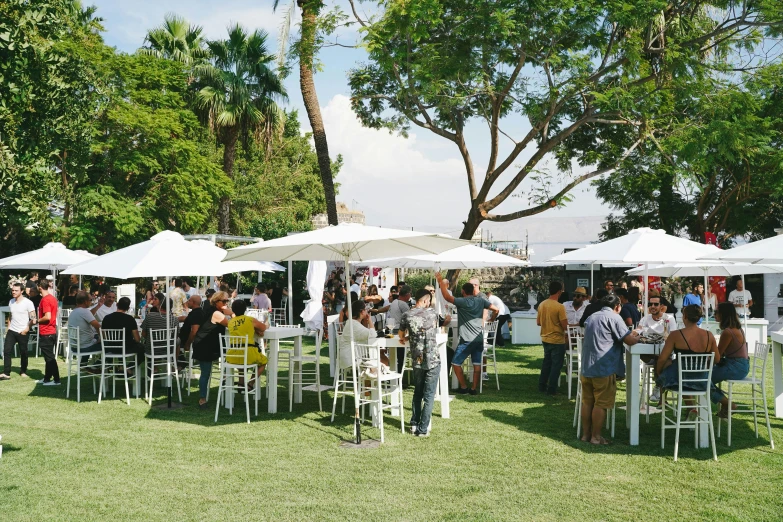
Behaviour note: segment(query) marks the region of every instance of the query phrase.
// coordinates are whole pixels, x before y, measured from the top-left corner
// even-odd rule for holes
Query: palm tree
[[[196,73],[202,86],[196,96],[196,105],[224,148],[223,159],[223,170],[232,180],[237,143],[241,140],[246,144],[252,138],[265,135],[270,136],[282,123],[282,112],[276,102],[288,99],[279,76],[268,66],[275,58],[266,50],[267,34],[259,29],[249,35],[239,24],[229,27],[228,39],[221,41],[209,41],[207,45],[212,57],[212,63],[196,67]],[[222,235],[230,232],[230,198],[225,196],[220,199],[218,214],[219,221],[218,228]]]
[[[180,62],[191,67],[206,59],[208,55],[202,35],[203,29],[199,26],[189,24],[186,19],[173,13],[166,13],[163,24],[149,31],[145,38],[144,45],[139,51],[140,53]]]
[[[104,20],[103,18],[94,16],[97,11],[97,7],[93,5],[86,7],[84,7],[81,0],[72,0],[69,6],[68,5],[72,17],[85,31],[97,34],[105,30],[102,24]]]
[[[298,49],[300,80],[300,89],[312,131],[327,208],[328,223],[333,226],[338,224],[336,203],[334,186],[327,140],[314,80],[314,57],[316,44],[317,18],[320,9],[323,5],[323,0],[296,0],[296,4],[301,10],[302,19]],[[293,3],[287,14],[281,33],[281,60],[285,55],[285,47],[289,28],[292,20],[293,8]],[[277,9],[280,0],[274,0],[273,10]]]

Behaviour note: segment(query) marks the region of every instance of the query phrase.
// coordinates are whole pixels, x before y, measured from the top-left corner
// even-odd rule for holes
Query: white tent
[[[347,268],[352,261],[364,261],[372,259],[428,254],[436,254],[465,245],[468,242],[441,235],[404,230],[398,230],[354,224],[342,224],[271,240],[261,243],[242,246],[229,250],[226,260],[248,260],[287,261],[291,260],[316,261],[343,260]],[[361,442],[359,419],[357,380],[354,365],[355,428],[357,443]],[[351,359],[356,360],[353,348],[353,325],[349,320],[349,330],[352,354]],[[348,307],[349,317],[352,317],[352,305],[349,298]],[[350,280],[346,276],[346,288]]]
[[[691,262],[702,257],[709,255],[718,250],[715,246],[701,244],[682,238],[666,234],[663,230],[656,230],[648,228],[642,228],[633,230],[624,236],[586,247],[553,257],[549,261],[556,262],[579,263],[591,263],[591,280],[592,278],[592,265],[602,263],[631,263],[644,264],[646,268],[651,264],[659,265],[669,263]],[[645,273],[644,289],[648,289],[648,277]]]
[[[324,284],[326,280],[327,265],[325,261],[310,261],[307,274],[307,288],[310,298],[300,316],[304,320],[306,328],[319,331],[323,328],[323,306],[322,301],[324,289]]]
[[[783,235],[779,235],[750,243],[726,250],[719,250],[702,257],[704,259],[720,260],[734,262],[743,262],[768,265],[775,264],[783,264]]]
[[[445,269],[477,269],[501,267],[521,267],[530,266],[529,262],[473,245],[466,245],[435,255],[431,254],[377,259],[364,261],[367,265],[386,268],[432,268],[436,266]]]

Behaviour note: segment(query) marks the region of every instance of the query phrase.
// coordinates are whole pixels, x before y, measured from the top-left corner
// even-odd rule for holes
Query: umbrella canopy
[[[783,235],[776,236],[743,245],[727,250],[719,250],[710,254],[703,255],[700,259],[705,259],[720,260],[734,262],[743,262],[768,265],[783,264]]]
[[[341,224],[254,244],[245,245],[229,250],[225,260],[301,261],[320,260],[364,261],[371,259],[427,254],[437,254],[469,243],[466,241],[452,238],[442,235],[353,224]]]
[[[783,273],[783,265],[761,265],[746,263],[738,263],[732,264],[706,260],[701,262],[689,263],[679,263],[650,266],[647,272],[649,276],[670,277],[701,277],[705,275],[710,276],[721,276],[725,277],[740,276],[749,274],[772,273]],[[629,275],[644,276],[645,270],[643,266],[626,271]]]
[[[656,230],[648,228],[641,228],[633,230],[624,236],[553,257],[548,261],[575,263],[639,263],[658,264],[691,262],[714,253],[718,250],[715,246],[701,244],[682,238],[666,234],[663,230]]]
[[[180,234],[172,231],[162,231],[146,241],[120,249],[70,267],[62,273],[71,274],[90,275],[125,279],[141,277],[192,275],[206,276],[227,273],[254,270],[268,271],[276,268],[284,268],[274,263],[243,263],[239,265],[222,263],[222,257],[226,254],[224,250],[207,241],[202,240],[188,241]]]
[[[374,266],[388,268],[432,268],[436,266],[445,269],[478,269],[500,267],[519,267],[530,266],[529,262],[472,245],[465,245],[436,255],[432,254],[369,260],[365,263]]]
[[[269,261],[223,261],[226,255],[226,250],[219,247],[210,241],[202,240],[190,241],[191,246],[196,248],[203,249],[203,255],[215,263],[216,270],[209,274],[188,274],[191,275],[220,275],[225,274],[251,271],[266,272],[285,271],[286,268],[277,263]]]
[[[98,257],[83,250],[71,250],[67,248],[63,244],[56,242],[51,242],[39,249],[5,258],[0,260],[0,268],[5,269],[24,269],[61,270],[90,259]]]

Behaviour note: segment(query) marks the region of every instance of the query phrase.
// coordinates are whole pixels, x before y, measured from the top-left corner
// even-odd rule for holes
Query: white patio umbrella
[[[466,241],[435,234],[375,227],[356,224],[341,224],[254,244],[246,245],[229,250],[225,260],[310,261],[342,260],[348,268],[351,261],[365,261],[371,259],[427,254],[436,254],[465,245]],[[353,372],[355,407],[355,430],[357,443],[361,442],[358,401],[357,377],[354,365]],[[355,360],[352,321],[348,320],[351,351],[351,359]],[[352,304],[348,298],[349,319],[352,317]],[[346,291],[350,279],[346,274]]]
[[[584,263],[594,264],[603,263],[628,263],[643,264],[646,268],[651,264],[657,265],[671,263],[690,262],[713,253],[718,247],[698,243],[682,238],[666,234],[665,231],[646,228],[639,228],[631,231],[624,236],[589,246],[556,256],[548,260],[553,262]],[[645,292],[648,287],[648,275],[645,273],[644,282]]]
[[[704,260],[691,263],[675,263],[649,267],[647,271],[648,275],[663,277],[704,277],[705,297],[708,286],[708,276],[726,277],[741,276],[744,289],[745,285],[744,275],[749,274],[772,273],[783,273],[783,265],[762,265],[746,263],[732,263],[709,260]],[[644,268],[635,268],[626,272],[630,275],[641,275],[645,272]],[[744,324],[747,332],[747,314],[744,314]],[[709,317],[706,317],[707,323],[709,323]]]
[[[51,271],[56,285],[57,272],[76,264],[97,257],[96,255],[87,252],[83,250],[71,250],[65,247],[62,243],[56,242],[50,242],[39,249],[1,259],[0,260],[0,269],[32,269],[47,270]]]
[[[231,274],[250,271],[265,272],[285,271],[286,268],[277,263],[266,261],[234,261],[224,262],[226,251],[210,241],[204,240],[194,240],[189,242],[192,246],[203,250],[203,256],[215,263],[216,268],[215,271],[209,274],[186,274],[199,276],[206,275],[212,276],[216,275]],[[200,287],[200,282],[197,282],[197,287]]]
[[[166,277],[166,289],[168,290],[170,277],[182,275],[213,275],[223,269],[223,264],[219,257],[225,251],[207,241],[187,241],[181,234],[171,231],[162,231],[146,241],[120,249],[70,267],[62,273],[109,277],[121,279],[162,276]],[[171,407],[171,380],[169,372],[168,383],[168,406]]]
[[[726,250],[719,250],[710,254],[701,257],[701,259],[708,259],[769,265],[774,264],[783,264],[783,235],[779,235],[750,243]]]
[[[445,269],[477,269],[501,267],[519,267],[530,266],[529,262],[473,245],[465,245],[436,255],[430,254],[368,260],[364,262],[372,266],[387,268],[432,268],[436,266]]]

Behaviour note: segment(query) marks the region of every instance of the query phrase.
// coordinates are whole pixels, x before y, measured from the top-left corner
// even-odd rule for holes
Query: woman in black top
[[[198,360],[200,368],[199,391],[199,406],[202,410],[207,408],[207,401],[206,397],[209,386],[213,362],[220,358],[220,335],[225,333],[229,317],[233,315],[228,305],[230,299],[226,292],[219,291],[212,296],[209,303],[204,309],[204,320],[196,333],[192,348],[194,359]]]

